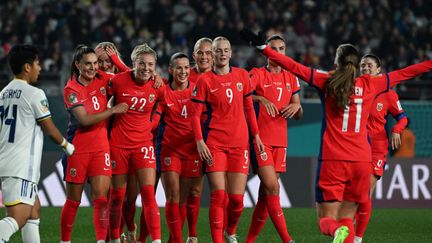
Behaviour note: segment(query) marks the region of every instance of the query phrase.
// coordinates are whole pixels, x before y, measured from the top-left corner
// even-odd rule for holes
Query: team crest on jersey
[[[377,111],[381,111],[383,108],[383,104],[381,103],[377,103],[377,108],[376,106]]]
[[[268,156],[266,152],[264,152],[260,154],[260,158],[264,161],[266,161],[268,158]]]
[[[76,94],[75,93],[71,93],[68,97],[69,102],[73,104],[74,104],[78,103],[78,99]]]
[[[164,162],[166,166],[170,166],[171,162],[171,158],[169,157],[165,157],[164,160]]]
[[[291,86],[289,82],[288,84],[287,82],[286,87],[289,93],[290,91],[291,93]]]
[[[112,160],[111,162],[112,166],[112,169],[116,168],[117,164],[116,165],[116,161]]]
[[[106,95],[106,92],[105,87],[101,87],[100,90],[102,95]]]
[[[239,82],[235,85],[237,86],[237,90],[240,92],[243,91],[243,84],[240,82]]]
[[[215,165],[214,164],[213,160],[206,160],[207,165],[211,167],[211,166]]]
[[[197,94],[197,87],[196,85],[193,89],[191,96],[192,94],[192,96],[196,96]]]
[[[75,168],[71,168],[70,170],[70,174],[73,178],[74,177],[77,175],[77,170]]]
[[[49,111],[49,107],[48,100],[46,99],[42,100],[40,102],[42,106],[41,107],[41,111],[45,113]]]
[[[150,94],[149,97],[149,101],[150,103],[154,102],[155,98],[155,95],[154,94]]]

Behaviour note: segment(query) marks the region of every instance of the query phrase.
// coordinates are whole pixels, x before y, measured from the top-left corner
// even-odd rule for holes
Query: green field
[[[364,243],[373,242],[432,242],[432,209],[376,209],[373,213],[369,227],[364,238]],[[295,208],[293,209],[285,209],[285,215],[290,233],[297,243],[310,242],[310,243],[331,242],[331,239],[320,234],[317,227],[315,210],[311,208]],[[42,243],[59,243],[59,223],[61,208],[43,208],[40,231]],[[92,214],[92,208],[80,208],[76,220],[72,237],[72,242],[78,243],[91,242],[95,242],[94,237]],[[198,229],[200,243],[211,242],[208,220],[208,208],[203,208],[200,215]],[[256,242],[280,242],[278,235],[271,222],[269,220]],[[238,227],[239,242],[243,242],[247,233],[252,212],[252,209],[245,209]],[[161,209],[161,215],[163,224],[162,239],[166,242],[168,235],[163,213],[163,209]],[[13,243],[20,242],[20,234],[16,234],[9,242]],[[4,216],[4,209],[1,209],[0,215]],[[186,230],[183,235],[186,236]]]

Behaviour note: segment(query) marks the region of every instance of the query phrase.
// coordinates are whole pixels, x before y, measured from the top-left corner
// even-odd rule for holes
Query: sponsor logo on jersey
[[[381,111],[383,108],[383,104],[381,103],[377,103],[377,108],[376,106],[377,111]]]
[[[77,170],[75,168],[71,168],[70,170],[70,174],[73,178],[74,177],[77,175]]]
[[[169,157],[165,157],[164,160],[164,162],[166,166],[170,166],[171,162],[171,158]]]
[[[76,94],[75,93],[71,93],[68,97],[69,102],[73,104],[74,104],[78,103],[78,99]]]
[[[150,94],[149,97],[149,101],[150,103],[154,102],[155,98],[155,94]]]
[[[100,91],[102,95],[106,95],[106,92],[105,87],[101,87],[100,90]]]
[[[45,113],[48,112],[49,112],[49,107],[48,100],[46,99],[42,100],[40,102],[42,106],[41,109],[41,111]]]
[[[268,158],[268,156],[266,152],[264,152],[260,154],[260,158],[264,161],[266,161]]]
[[[235,85],[237,86],[237,90],[240,92],[243,91],[243,84],[240,82],[239,82]]]

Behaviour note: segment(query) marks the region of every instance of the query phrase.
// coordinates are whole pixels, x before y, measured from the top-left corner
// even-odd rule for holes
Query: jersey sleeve
[[[300,78],[304,81],[308,83],[312,86],[318,88],[319,90],[323,90],[326,82],[329,76],[328,72],[326,71],[316,69],[305,66],[295,61],[289,57],[285,55],[279,53],[273,50],[268,46],[263,50],[263,54],[274,61],[283,68],[288,71]]]
[[[119,72],[123,72],[126,71],[131,70],[120,58],[118,54],[113,54],[115,55],[111,55],[110,57],[113,63],[117,68]]]
[[[51,114],[49,108],[48,100],[45,94],[42,90],[38,90],[34,95],[31,101],[31,104],[32,110],[36,120],[39,122],[51,117]]]
[[[157,106],[155,111],[152,115],[151,118],[152,130],[155,130],[158,126],[163,113],[164,113],[166,105],[166,102],[164,98],[162,98],[160,102],[157,102]]]
[[[253,105],[252,97],[253,91],[250,78],[249,77],[246,72],[244,76],[244,88],[243,92],[244,96],[244,107],[246,119],[248,124],[251,131],[254,136],[258,134],[259,132],[257,123],[256,116]]]
[[[389,111],[392,116],[397,120],[397,123],[393,126],[392,131],[392,132],[401,134],[402,130],[406,127],[408,121],[405,113],[399,101],[397,93],[390,89],[389,94]]]
[[[202,75],[198,80],[192,92],[191,99],[192,103],[191,104],[191,121],[192,129],[194,134],[195,140],[196,141],[202,140],[203,138],[200,120],[202,112],[204,109],[206,104],[206,100],[208,89],[205,79],[206,75]]]
[[[292,95],[299,93],[301,89],[300,83],[298,78],[292,74],[288,74],[290,75],[290,84],[292,88]]]
[[[256,68],[254,68],[250,70],[249,75],[251,83],[251,87],[253,91],[254,90],[260,89],[260,81],[263,79],[260,77],[260,73],[258,69]]]
[[[65,106],[67,110],[70,110],[78,106],[83,106],[84,104],[82,103],[81,94],[77,91],[69,87],[66,87],[64,91],[64,100]]]
[[[426,61],[412,65],[409,66],[405,68],[393,71],[389,73],[388,73],[390,85],[390,87],[392,87],[404,81],[408,80],[421,74],[430,71],[432,68],[432,60],[428,60],[430,61]]]

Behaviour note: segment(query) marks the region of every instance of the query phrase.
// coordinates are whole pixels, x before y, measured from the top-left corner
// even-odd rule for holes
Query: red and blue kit
[[[252,161],[253,165],[261,166],[274,165],[276,172],[282,172],[286,171],[286,149],[288,145],[288,124],[287,119],[283,118],[280,114],[275,117],[273,117],[267,113],[263,104],[256,104],[255,108],[260,135],[262,141],[265,146],[265,153],[256,156],[252,156]],[[284,69],[279,73],[271,73],[267,67],[263,67],[261,68],[255,68],[250,71],[251,82],[255,90],[256,95],[264,97],[275,105],[279,111],[290,104],[291,98],[292,96],[300,91],[300,85],[298,79],[294,75]],[[257,151],[256,146],[253,151]]]
[[[248,138],[248,127],[246,121],[247,120],[253,135],[258,134],[258,128],[251,98],[252,90],[249,77],[247,70],[231,67],[229,73],[224,75],[219,75],[214,72],[207,72],[200,77],[192,94],[192,123],[194,135],[196,141],[203,139],[208,146],[213,157],[213,161],[206,163],[206,169],[208,172],[221,171],[248,173],[249,163]],[[203,110],[207,110],[207,118],[204,124],[203,133],[201,130],[200,118]]]
[[[107,175],[111,176],[111,166],[109,160],[109,146],[107,130],[107,124],[106,120],[90,126],[82,127],[79,126],[77,118],[73,115],[72,110],[77,107],[81,106],[86,110],[87,114],[95,114],[106,110],[107,102],[108,82],[112,75],[99,70],[92,82],[87,85],[82,84],[75,76],[68,81],[64,89],[64,103],[69,115],[69,120],[67,134],[67,138],[75,147],[75,151],[72,156],[63,158],[64,168],[66,169],[65,174],[65,178],[67,182],[81,183],[85,182],[86,177],[91,177],[97,175]]]
[[[432,60],[413,65],[403,69],[376,76],[364,75],[355,79],[354,88],[351,95],[349,104],[344,108],[339,108],[334,97],[326,95],[325,90],[327,81],[331,74],[327,72],[307,67],[296,62],[290,58],[274,51],[267,46],[262,52],[277,63],[317,89],[324,108],[324,117],[322,131],[322,137],[317,178],[316,200],[320,202],[336,200],[340,201],[345,200],[359,202],[368,201],[369,182],[371,171],[370,165],[371,157],[371,149],[368,139],[367,121],[376,96],[382,92],[387,92],[390,88],[403,81],[430,70],[432,66]],[[338,171],[334,170],[333,161],[340,165]],[[340,162],[346,162],[343,166]],[[360,163],[365,165],[357,165]]]
[[[153,108],[156,102],[160,100],[163,95],[164,90],[164,86],[157,89],[153,87],[155,80],[150,80],[144,83],[138,83],[135,79],[133,71],[126,71],[113,77],[110,83],[109,93],[114,96],[116,104],[126,102],[129,106],[129,110],[124,114],[116,115],[114,121],[110,136],[110,142],[113,166],[113,174],[126,174],[129,168],[137,169],[146,168],[156,168],[156,162],[151,130],[152,126],[150,119]]]

